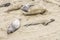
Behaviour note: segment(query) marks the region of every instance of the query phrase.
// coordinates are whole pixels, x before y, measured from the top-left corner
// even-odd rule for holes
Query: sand
[[[60,0],[32,0],[34,1],[30,0],[0,0],[0,5],[5,3],[9,2],[12,4],[8,7],[1,7],[0,10],[0,40],[60,40]],[[32,16],[25,16],[21,13],[23,13],[23,11],[19,9],[18,10],[14,10],[9,12],[5,12],[9,9],[11,9],[15,7],[17,8],[18,7],[16,6],[21,7],[17,5],[21,4],[20,5],[24,4],[23,5],[27,3],[31,2],[36,5],[38,4],[39,5],[43,7],[49,11],[45,13],[48,13],[45,15],[40,15],[40,14]],[[11,20],[15,20],[13,19],[17,18],[21,19],[21,26],[18,30],[13,33],[8,35],[7,33],[7,29],[9,26],[9,24],[13,21]],[[55,21],[50,23],[46,26],[45,26],[41,24],[29,26],[24,26],[22,25],[28,24],[32,22],[40,22],[46,20],[50,20],[51,19],[55,19]]]

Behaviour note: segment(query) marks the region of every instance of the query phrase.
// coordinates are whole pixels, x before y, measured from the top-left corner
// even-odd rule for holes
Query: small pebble
[[[17,19],[13,21],[12,22],[9,26],[7,30],[7,34],[13,33],[14,32],[18,29],[20,28],[20,21],[21,20]]]

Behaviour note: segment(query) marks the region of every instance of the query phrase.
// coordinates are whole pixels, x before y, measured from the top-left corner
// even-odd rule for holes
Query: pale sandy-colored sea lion
[[[31,7],[30,7],[28,11],[29,12],[25,12],[22,14],[27,15],[31,15],[40,14],[44,14],[47,10],[44,8],[40,6],[36,5]]]

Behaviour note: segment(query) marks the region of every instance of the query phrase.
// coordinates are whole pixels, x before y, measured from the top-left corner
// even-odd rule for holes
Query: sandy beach
[[[9,6],[5,7],[0,7],[0,40],[60,40],[60,0],[0,0],[0,5],[2,5],[6,3],[11,3]],[[42,8],[47,10],[48,11],[44,12],[44,14],[31,15],[27,15],[29,16],[22,14],[24,13],[23,10],[19,9],[23,6],[22,5],[28,4],[26,3],[30,3],[34,5],[37,5],[36,7],[34,6],[32,7],[34,8],[29,9],[32,10],[35,8],[33,7],[38,8],[40,10],[38,7],[38,6],[41,7],[42,7]],[[10,34],[7,34],[7,30],[9,26],[13,19],[14,20],[16,18],[21,19],[21,25],[19,29],[14,32]],[[31,12],[26,12],[28,13],[39,12],[37,11],[29,11]],[[49,23],[46,25],[41,24],[44,22],[48,23],[47,22]],[[54,21],[52,22],[48,22],[51,20],[49,19],[54,19]],[[35,23],[41,23],[39,24],[33,24]],[[28,25],[28,24],[32,24],[33,25]]]

